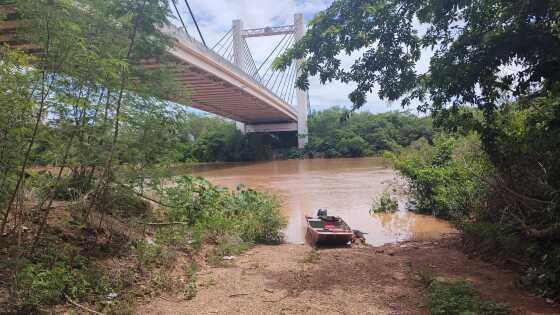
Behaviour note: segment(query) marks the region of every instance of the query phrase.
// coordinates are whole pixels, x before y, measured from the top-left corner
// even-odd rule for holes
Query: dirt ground
[[[178,297],[168,296],[157,298],[137,308],[141,314],[427,314],[426,305],[427,301],[426,290],[418,274],[427,271],[438,277],[464,279],[470,280],[482,297],[509,305],[515,314],[560,314],[560,308],[519,288],[516,284],[516,275],[479,260],[468,257],[458,249],[454,239],[435,242],[408,242],[379,247],[321,249],[315,252],[309,246],[287,244],[275,246],[257,246],[234,260],[233,266],[221,268],[204,267],[198,273],[198,293],[191,301],[183,301]]]

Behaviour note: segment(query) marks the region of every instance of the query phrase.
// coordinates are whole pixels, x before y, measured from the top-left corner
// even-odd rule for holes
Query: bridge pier
[[[308,115],[309,101],[308,92],[300,89],[297,89],[296,93],[297,97],[297,113],[298,119],[297,123],[298,137],[298,148],[303,148],[307,145],[308,141],[308,134],[307,119]],[[304,18],[303,14],[299,13],[294,15],[295,37],[296,41],[301,39],[304,35],[305,31],[305,27]],[[300,66],[303,62],[303,60],[297,60],[298,66]],[[299,69],[296,78],[302,73]]]
[[[233,20],[232,25],[232,44],[233,58],[234,64],[240,68],[244,67],[243,66],[243,37],[242,39],[243,24],[242,20],[238,19],[237,20]],[[236,128],[244,134],[247,132],[245,124],[242,122],[236,121]]]

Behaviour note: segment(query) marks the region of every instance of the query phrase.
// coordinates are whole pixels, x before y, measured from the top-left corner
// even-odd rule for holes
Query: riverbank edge
[[[196,296],[190,301],[179,301],[174,293],[138,304],[142,314],[172,314],[186,308],[200,314],[222,314],[234,312],[243,314],[256,313],[262,314],[282,312],[289,314],[301,312],[312,313],[355,313],[361,310],[378,310],[374,314],[428,314],[432,297],[430,283],[435,281],[443,283],[465,282],[474,289],[474,295],[484,301],[507,306],[512,314],[559,314],[559,307],[543,298],[533,296],[518,285],[517,273],[513,270],[466,255],[461,249],[460,237],[448,237],[440,240],[428,241],[404,241],[375,247],[367,245],[348,248],[327,248],[315,249],[303,244],[257,245],[235,258],[231,266],[225,267],[205,266],[199,270],[197,284],[199,289]],[[318,306],[312,301],[321,301],[322,305]]]

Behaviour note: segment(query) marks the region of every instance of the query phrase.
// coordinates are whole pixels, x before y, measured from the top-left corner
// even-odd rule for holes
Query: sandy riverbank
[[[457,240],[448,239],[435,242],[408,242],[378,247],[324,249],[313,252],[309,246],[287,244],[275,246],[257,246],[236,259],[233,266],[225,268],[204,267],[198,274],[198,293],[191,301],[182,301],[173,296],[159,297],[137,308],[143,314],[427,314],[427,292],[419,276],[421,272],[428,270],[435,276],[444,278],[465,279],[471,282],[482,297],[509,305],[515,314],[560,314],[560,310],[543,299],[532,296],[517,286],[515,273],[503,270],[495,266],[467,256],[457,248]]]

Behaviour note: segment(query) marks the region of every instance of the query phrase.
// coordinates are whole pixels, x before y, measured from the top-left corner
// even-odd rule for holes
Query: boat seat
[[[323,228],[323,224],[321,220],[308,220],[309,223],[312,228]]]

